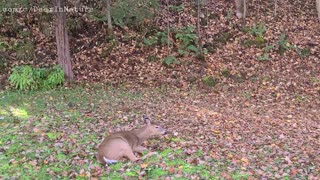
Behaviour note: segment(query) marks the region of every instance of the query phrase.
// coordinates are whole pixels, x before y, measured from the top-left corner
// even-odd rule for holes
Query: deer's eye
[[[154,127],[158,129],[160,127],[158,126]]]

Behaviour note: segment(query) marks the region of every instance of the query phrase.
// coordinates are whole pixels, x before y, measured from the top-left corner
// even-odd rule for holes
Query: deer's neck
[[[139,139],[141,143],[148,139],[149,137],[150,139],[150,134],[151,134],[148,129],[146,125],[145,127],[143,127],[139,129],[133,130],[132,133],[134,133]]]

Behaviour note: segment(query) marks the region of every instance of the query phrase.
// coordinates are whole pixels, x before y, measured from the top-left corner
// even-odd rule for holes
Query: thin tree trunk
[[[169,56],[171,52],[170,47],[170,21],[171,20],[167,19],[168,23],[167,21],[167,46],[168,50],[167,48],[168,57]],[[169,14],[170,11],[169,4],[169,0],[166,0],[167,10]]]
[[[74,76],[72,70],[72,66],[70,52],[69,40],[67,31],[66,26],[66,15],[64,11],[63,13],[63,8],[65,4],[65,0],[54,0],[55,4],[56,16],[57,21],[56,22],[56,33],[57,53],[58,63],[61,65],[64,71],[65,76],[66,80],[70,80],[69,81],[73,80]]]
[[[235,0],[236,12],[236,16],[239,18],[243,18],[243,11],[244,9],[243,8],[244,0]]]
[[[277,0],[275,0],[274,11],[274,17],[278,16],[277,15]]]
[[[106,0],[106,4],[107,8],[106,11],[107,9],[107,16],[108,30],[110,32],[114,31],[113,30],[111,18],[111,7],[110,0]]]
[[[243,18],[244,20],[247,14],[247,1],[245,0],[243,0]]]
[[[318,14],[319,22],[320,20],[320,0],[316,0],[316,7]]]
[[[197,35],[199,40],[201,37],[200,22],[200,10],[201,12],[200,5],[200,0],[197,0]]]
[[[202,45],[201,31],[200,18],[201,9],[200,0],[197,0],[197,28],[198,44],[197,42],[198,47],[197,47],[200,52],[200,54],[198,55],[203,56]]]

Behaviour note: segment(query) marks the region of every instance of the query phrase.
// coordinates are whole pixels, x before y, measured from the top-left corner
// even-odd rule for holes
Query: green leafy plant
[[[33,74],[33,70],[31,66],[18,66],[14,68],[13,69],[12,73],[9,78],[9,82],[13,85],[15,89],[23,90],[27,90],[31,89],[32,90],[37,88],[35,82],[35,80]]]
[[[49,71],[46,78],[43,82],[44,89],[45,88],[49,89],[53,89],[53,88],[63,84],[64,82],[64,74],[63,70],[59,65],[55,66],[51,69]]]
[[[160,45],[166,44],[168,40],[167,35],[167,33],[165,32],[157,32],[156,36],[158,37],[158,43],[162,44]],[[171,46],[171,43],[170,44]]]
[[[187,26],[186,28],[182,29],[176,34],[175,38],[180,41],[182,46],[181,47],[180,49],[183,50],[187,50],[196,51],[194,50],[198,48],[195,48],[196,42],[196,37],[197,37],[195,33],[194,32],[194,27],[192,26]]]
[[[297,53],[300,57],[301,58],[306,57],[310,55],[310,49],[308,48],[302,48],[296,47],[295,49]]]
[[[63,84],[64,80],[64,73],[61,67],[59,66],[54,66],[54,67],[50,69],[42,68],[33,68],[30,66],[18,66],[14,68],[13,69],[11,74],[9,77],[9,81],[10,83],[13,87],[14,88],[18,90],[32,90],[47,89],[51,89],[60,85]]]
[[[258,55],[258,60],[261,61],[265,61],[269,60],[269,57],[268,52],[275,47],[273,46],[275,45],[269,45],[265,47],[264,50],[263,54],[259,56]]]
[[[214,78],[211,76],[206,76],[202,78],[202,81],[206,86],[213,87],[218,83],[218,79]]]
[[[148,38],[144,38],[143,41],[143,43],[148,46],[152,46],[156,44],[157,44],[158,40],[156,36],[152,36]]]
[[[260,48],[265,46],[266,40],[262,37],[256,37],[252,40],[253,39],[244,40],[242,43],[243,46],[246,47],[250,47],[254,46]]]
[[[227,68],[222,70],[221,71],[222,76],[226,77],[230,77],[231,75],[230,69]]]
[[[144,38],[143,43],[148,46],[158,45],[162,45],[167,43],[167,33],[165,32],[157,32],[156,34],[147,38]]]
[[[264,24],[265,23],[260,22],[262,23],[260,23],[256,26],[253,27],[248,30],[249,33],[255,36],[257,36],[262,37],[263,35],[266,31],[267,30]]]
[[[184,10],[184,5],[182,4],[180,5],[169,5],[170,10],[174,11],[179,12]]]
[[[254,38],[253,40],[251,39],[243,41],[242,44],[246,47],[257,46],[255,47],[261,48],[265,46],[266,42],[266,41],[263,36],[263,35],[266,31],[267,30],[264,24],[265,23],[259,23],[259,24],[253,27],[249,28],[244,28],[244,32],[248,32],[254,36]]]
[[[175,37],[178,41],[179,45],[180,45],[178,51],[179,55],[182,56],[189,54],[191,52],[195,54],[198,58],[199,59],[203,60],[206,58],[202,55],[208,52],[208,50],[207,49],[200,46],[198,42],[197,36],[194,31],[194,26],[186,26],[188,27],[179,30],[175,36]]]
[[[286,51],[291,49],[292,47],[289,42],[289,40],[286,36],[286,35],[282,33],[279,38],[278,43],[278,50],[279,54],[283,55]]]
[[[167,56],[167,57],[163,59],[162,63],[167,66],[171,66],[173,64],[180,64],[180,62],[173,56]]]

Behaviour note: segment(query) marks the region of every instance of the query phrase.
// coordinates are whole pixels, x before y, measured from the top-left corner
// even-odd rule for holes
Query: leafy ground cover
[[[237,92],[229,91],[221,92],[192,89],[187,91],[172,88],[146,89],[125,87],[117,88],[84,85],[48,91],[32,92],[18,92],[4,91],[0,92],[0,178],[5,179],[13,178],[22,179],[50,179],[54,178],[63,179],[166,179],[259,179],[263,178],[280,179],[319,179],[320,166],[319,135],[319,96],[303,95],[283,95],[279,97],[271,94],[259,98],[259,92],[252,92],[245,89]],[[117,164],[104,167],[95,160],[96,147],[107,134],[121,130],[127,130],[141,126],[141,115],[146,113],[155,120],[154,122],[168,128],[169,134],[163,137],[150,140],[145,145],[151,150],[159,153],[143,161],[132,163],[125,160]],[[286,99],[288,103],[282,103],[282,98]],[[232,89],[231,84],[227,89]]]

